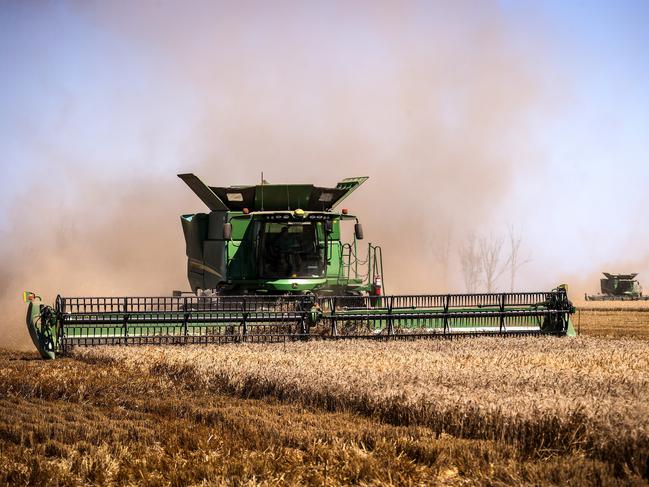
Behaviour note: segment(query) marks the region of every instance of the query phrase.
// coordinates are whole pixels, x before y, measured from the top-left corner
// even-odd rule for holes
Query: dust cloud
[[[62,139],[54,132],[25,139],[40,147],[41,165],[16,190],[0,246],[0,305],[4,319],[0,346],[28,347],[20,296],[23,289],[35,290],[49,303],[58,293],[70,295],[168,294],[172,289],[187,289],[183,238],[178,215],[206,210],[175,174],[192,171],[212,186],[256,183],[262,171],[270,182],[310,182],[326,186],[345,177],[367,175],[371,179],[345,203],[364,223],[366,239],[383,245],[387,288],[389,293],[462,290],[461,276],[440,278],[440,263],[430,252],[431,239],[451,229],[459,237],[487,222],[507,196],[514,173],[520,169],[511,155],[529,136],[528,118],[545,104],[544,86],[537,81],[547,62],[540,48],[533,59],[517,50],[509,28],[495,2],[420,5],[397,2],[241,3],[233,6],[211,2],[192,9],[181,4],[75,5],[75,20],[102,39],[89,38],[88,49],[110,67],[97,81],[105,86],[106,113],[98,113],[103,128],[92,149],[72,136]],[[91,94],[69,94],[62,124],[70,134],[86,120],[77,112]],[[137,133],[124,135],[123,124],[138,122]]]

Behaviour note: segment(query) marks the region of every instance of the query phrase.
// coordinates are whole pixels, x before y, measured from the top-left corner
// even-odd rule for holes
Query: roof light
[[[231,202],[241,202],[243,201],[243,197],[242,193],[227,193],[227,200]]]
[[[33,292],[25,291],[23,293],[23,301],[26,302],[35,301],[33,300],[40,299],[38,300],[42,299],[34,293]]]
[[[345,215],[346,215],[350,212],[349,211],[347,208],[343,208],[342,210],[342,214]]]
[[[249,209],[247,208],[243,208],[243,214],[247,214],[246,215],[250,213]]]

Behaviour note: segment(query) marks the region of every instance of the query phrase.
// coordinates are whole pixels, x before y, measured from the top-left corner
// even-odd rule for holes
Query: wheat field
[[[211,347],[110,347],[75,350],[74,357],[48,362],[38,360],[33,353],[0,351],[0,485],[453,485],[646,485],[649,474],[649,341],[642,338],[644,311],[636,325],[628,326],[630,316],[583,311],[579,338],[470,338],[448,341],[376,342],[307,342],[267,345],[242,344]],[[620,337],[627,328],[632,338]]]
[[[578,308],[573,318],[575,328],[585,335],[590,336],[624,337],[631,338],[649,339],[649,305],[639,306],[611,306],[612,303],[606,303],[604,307],[601,302],[596,306],[586,306]]]

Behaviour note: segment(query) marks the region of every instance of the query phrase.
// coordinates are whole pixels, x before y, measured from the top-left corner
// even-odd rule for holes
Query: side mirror
[[[230,223],[225,223],[223,227],[223,239],[226,240],[231,240],[232,236],[232,224]]]
[[[363,240],[363,229],[361,224],[360,223],[356,223],[354,227],[355,237],[358,240]]]

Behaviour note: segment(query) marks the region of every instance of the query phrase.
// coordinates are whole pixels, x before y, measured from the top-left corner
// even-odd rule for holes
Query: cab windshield
[[[280,278],[315,278],[324,276],[324,263],[323,246],[318,243],[318,227],[322,224],[318,222],[260,222],[260,228],[258,236],[258,256],[260,261],[261,277]]]

